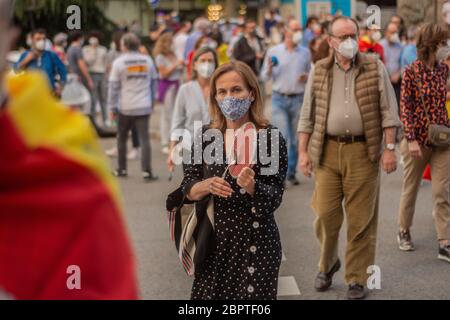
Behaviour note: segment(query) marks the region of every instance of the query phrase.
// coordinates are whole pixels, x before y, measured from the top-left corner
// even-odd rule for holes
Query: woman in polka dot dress
[[[210,109],[212,123],[197,134],[196,141],[201,141],[202,148],[192,148],[191,157],[206,155],[205,149],[212,144],[221,144],[216,150],[221,150],[223,154],[213,154],[219,161],[184,165],[185,175],[182,184],[184,192],[190,200],[197,201],[211,194],[214,200],[216,249],[196,272],[191,299],[251,299],[255,300],[276,299],[277,295],[278,276],[282,253],[279,231],[274,218],[274,212],[281,204],[287,167],[287,151],[285,142],[279,131],[268,123],[264,116],[264,106],[257,80],[254,74],[248,66],[239,62],[234,62],[222,66],[215,72],[211,80]],[[228,171],[227,150],[224,134],[227,129],[238,129],[249,122],[254,124],[257,130],[257,155],[255,164],[251,167],[244,167],[235,179],[229,174],[224,174]],[[216,129],[222,139],[212,139],[205,142],[205,132]],[[214,177],[203,180],[204,164]],[[273,161],[263,161],[262,155],[268,155]]]

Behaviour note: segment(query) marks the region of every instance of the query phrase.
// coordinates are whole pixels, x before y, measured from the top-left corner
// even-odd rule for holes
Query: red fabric
[[[384,63],[384,48],[378,43],[373,44],[363,39],[362,38],[359,42],[359,48],[360,52],[366,53],[369,52],[378,54],[378,57],[379,55],[381,61]]]
[[[429,165],[428,164],[425,170],[423,175],[423,179],[426,180],[430,181],[432,180],[431,173],[431,169]]]
[[[120,214],[119,210],[110,193],[100,179],[86,167],[62,156],[54,150],[41,148],[30,151],[23,143],[9,118],[3,114],[0,118],[0,286],[17,299],[137,299],[137,290],[134,259]],[[80,266],[81,273],[81,290],[69,290],[66,283],[71,274],[67,274],[67,268],[72,265]]]
[[[193,63],[193,59],[195,52],[195,50],[193,50],[188,54],[187,59],[188,62],[186,67],[187,69],[187,80],[191,80],[192,79]]]

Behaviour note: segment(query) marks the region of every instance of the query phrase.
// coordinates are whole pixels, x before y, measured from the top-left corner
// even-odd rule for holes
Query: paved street
[[[165,164],[166,157],[162,155],[157,139],[152,139],[153,167],[160,179],[157,183],[145,184],[141,181],[138,161],[129,162],[129,178],[120,181],[125,205],[125,216],[137,256],[141,296],[145,299],[189,299],[192,280],[185,274],[177,257],[174,245],[170,243],[165,210],[166,195],[176,188],[181,180],[181,170],[178,169],[172,182],[168,183],[168,175]],[[368,299],[450,299],[449,283],[450,279],[449,264],[437,259],[437,240],[431,210],[431,185],[425,183],[418,198],[415,222],[412,233],[417,248],[415,252],[405,253],[398,250],[396,241],[397,219],[401,187],[401,168],[397,173],[389,176],[383,175],[382,180],[377,259],[376,263],[381,269],[381,290],[372,291]],[[319,255],[319,247],[312,228],[314,214],[309,205],[313,190],[313,181],[301,178],[302,186],[290,188],[286,192],[282,206],[276,213],[282,239],[283,250],[285,258],[280,269],[280,299],[344,299],[347,288],[343,279],[343,269],[336,274],[333,287],[327,293],[316,293],[313,287]],[[340,258],[344,259],[345,228],[341,231]],[[102,140],[102,145],[107,148],[115,144],[115,139]],[[157,114],[153,118],[151,124],[153,132],[157,128],[158,120]],[[111,162],[115,166],[115,158]]]

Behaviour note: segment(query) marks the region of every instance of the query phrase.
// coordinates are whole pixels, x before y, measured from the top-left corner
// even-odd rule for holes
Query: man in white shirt
[[[308,49],[300,44],[302,39],[301,26],[297,21],[291,20],[284,31],[284,42],[269,49],[265,59],[261,73],[262,80],[267,81],[272,80],[272,123],[278,127],[286,140],[288,147],[288,163],[287,182],[291,185],[298,185],[299,181],[296,177],[296,171],[298,159],[298,141],[296,131],[297,124],[299,119],[300,109],[303,102],[306,82],[310,71],[311,61],[310,53]]]
[[[129,132],[134,124],[136,126],[141,144],[141,165],[144,181],[152,181],[158,178],[152,175],[151,164],[151,154],[149,137],[148,135],[150,114],[152,113],[155,99],[157,72],[152,59],[149,56],[139,53],[140,41],[138,37],[133,33],[126,33],[121,40],[121,46],[123,53],[120,57],[115,60],[112,66],[109,81],[108,105],[110,110],[117,115],[118,123],[117,146],[118,144],[118,169],[113,173],[119,177],[127,177],[127,163],[126,158],[127,150],[127,140]]]

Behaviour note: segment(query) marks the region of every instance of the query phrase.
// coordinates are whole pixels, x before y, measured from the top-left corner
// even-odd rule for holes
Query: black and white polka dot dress
[[[267,143],[270,156],[273,151],[278,163],[278,167],[274,167],[269,173],[261,174],[261,169],[266,170],[271,168],[270,164],[262,164],[259,156],[256,164],[253,168],[256,174],[255,197],[242,193],[235,179],[228,174],[226,178],[235,192],[229,199],[214,197],[216,245],[216,250],[207,259],[200,270],[196,270],[195,279],[193,285],[191,299],[213,299],[217,300],[230,299],[249,299],[253,300],[276,299],[277,295],[278,277],[282,254],[280,236],[274,217],[274,211],[280,206],[284,191],[284,184],[287,168],[287,151],[285,142],[282,136],[276,128],[270,126],[265,133],[258,133],[258,154],[260,154],[260,143]],[[185,165],[183,186],[190,186],[203,179],[203,166],[199,165]],[[208,165],[208,170],[220,178],[226,169],[227,164]],[[278,134],[278,139],[271,138],[273,133]],[[203,143],[203,149],[209,144],[214,142]]]

